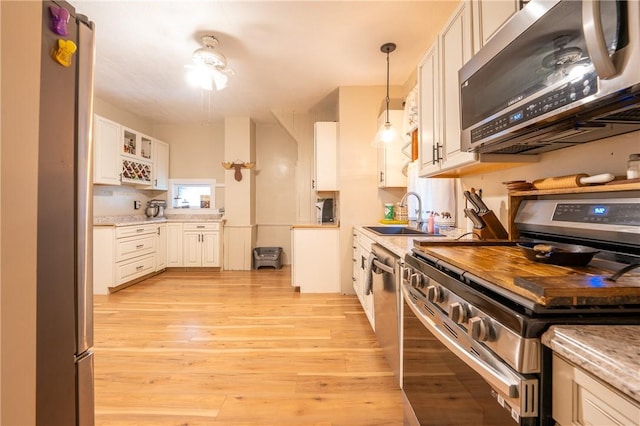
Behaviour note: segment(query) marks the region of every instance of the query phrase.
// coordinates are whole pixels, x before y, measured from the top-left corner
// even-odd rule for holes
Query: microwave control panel
[[[534,99],[529,102],[494,119],[475,129],[471,130],[471,143],[476,142],[532,119],[580,100],[597,92],[598,86],[598,80],[595,71],[591,71],[578,78],[564,84]]]

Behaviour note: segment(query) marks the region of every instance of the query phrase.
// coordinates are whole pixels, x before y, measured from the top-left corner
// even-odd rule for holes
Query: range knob
[[[413,271],[409,268],[404,268],[402,271],[402,277],[403,281],[405,281],[409,282],[411,278],[412,272]]]
[[[475,316],[469,319],[469,325],[468,332],[472,339],[482,342],[483,341],[490,341],[493,337],[493,330],[489,319]]]
[[[415,288],[420,289],[424,288],[428,282],[428,278],[419,273],[413,273],[410,278],[410,285]]]
[[[461,324],[467,321],[468,315],[468,308],[467,304],[458,302],[453,302],[449,307],[449,318],[457,324]]]
[[[438,285],[431,285],[427,287],[427,295],[426,293],[427,298],[430,302],[435,303],[442,302],[444,294],[443,293],[442,287]]]

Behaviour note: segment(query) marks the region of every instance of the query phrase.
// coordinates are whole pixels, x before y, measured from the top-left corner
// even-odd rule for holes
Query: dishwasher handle
[[[394,275],[395,273],[395,269],[381,262],[376,258],[373,259],[373,264],[374,268],[372,268],[372,271],[380,275],[383,271],[384,272]]]

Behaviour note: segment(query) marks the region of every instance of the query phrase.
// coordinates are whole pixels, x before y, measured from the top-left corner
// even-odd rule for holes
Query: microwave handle
[[[600,8],[600,0],[584,0],[582,6],[583,30],[588,51],[598,76],[602,79],[606,79],[615,75],[617,71],[612,59],[609,55],[605,42],[601,19]]]

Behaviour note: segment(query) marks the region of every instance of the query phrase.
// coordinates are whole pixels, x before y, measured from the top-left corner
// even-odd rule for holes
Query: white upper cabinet
[[[404,165],[410,160],[402,153],[402,149],[405,144],[402,134],[402,126],[404,114],[403,110],[389,110],[389,120],[393,125],[396,131],[394,139],[388,143],[380,144],[378,148],[377,160],[378,166],[378,187],[407,187],[407,178],[402,172]],[[386,121],[386,111],[380,115],[378,122],[378,128],[382,127]]]
[[[440,71],[440,87],[443,93],[440,97],[441,126],[441,143],[443,147],[441,156],[442,168],[456,167],[476,160],[476,154],[461,151],[460,122],[460,112],[458,70],[472,57],[472,11],[470,2],[462,2],[443,30],[439,37]]]
[[[314,179],[312,183],[312,189],[316,191],[338,191],[338,185],[338,123],[334,122],[316,122],[314,125],[314,159],[315,163],[314,172]]]
[[[153,179],[153,188],[159,190],[168,190],[169,170],[169,146],[167,143],[157,140],[153,140],[153,167],[152,171]]]
[[[439,35],[437,44],[430,48],[419,66],[420,120],[420,136],[421,176],[427,176],[437,174],[446,170],[474,162],[477,158],[476,154],[461,151],[460,126],[460,108],[458,92],[458,70],[472,57],[472,17],[471,4],[465,0],[458,7]]]
[[[419,103],[418,102],[419,116],[419,150],[420,168],[421,174],[427,174],[436,172],[441,168],[437,157],[436,150],[440,148],[439,103],[439,98],[438,43],[435,43],[427,52],[419,64],[418,69]]]
[[[444,27],[438,37],[438,41],[428,50],[418,66],[419,102],[419,124],[420,176],[456,177],[481,171],[497,170],[539,160],[535,156],[501,155],[487,155],[461,151],[460,104],[458,71],[472,56],[502,25],[517,9],[517,0],[466,0],[461,2]]]
[[[519,6],[520,0],[473,0],[474,45],[474,53],[486,44],[489,40],[506,22],[509,18],[519,10]]]
[[[120,158],[121,128],[119,124],[97,115],[94,115],[93,134],[94,148],[94,172],[93,183],[97,184],[116,185],[120,185],[121,162]]]

